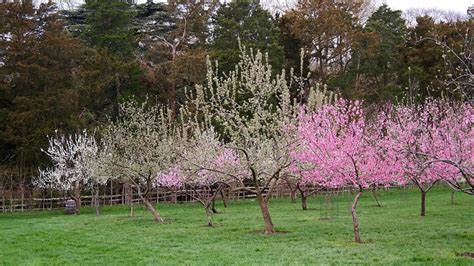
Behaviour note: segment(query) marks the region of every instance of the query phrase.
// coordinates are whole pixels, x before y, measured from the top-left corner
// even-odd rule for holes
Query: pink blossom
[[[160,187],[171,189],[178,189],[182,187],[183,185],[183,179],[181,171],[176,167],[171,169],[170,170],[170,171],[163,173],[158,173],[155,180],[156,181],[155,186]]]
[[[387,133],[392,140],[392,149],[400,155],[406,180],[414,183],[423,190],[428,190],[435,183],[442,180],[451,183],[457,183],[461,175],[460,171],[472,172],[474,156],[473,152],[474,140],[474,133],[473,129],[474,115],[472,105],[468,103],[455,103],[442,100],[429,100],[419,106],[408,106],[402,105],[393,107],[382,115],[387,122]]]
[[[315,185],[330,188],[338,188],[346,186],[351,186],[360,190],[373,186],[389,186],[401,182],[401,166],[397,157],[392,149],[390,139],[380,131],[380,121],[368,122],[360,102],[340,99],[335,105],[326,105],[314,113],[308,113],[303,110],[299,114],[300,123],[298,129],[298,146],[291,152],[296,164],[291,168],[301,174],[301,183]]]

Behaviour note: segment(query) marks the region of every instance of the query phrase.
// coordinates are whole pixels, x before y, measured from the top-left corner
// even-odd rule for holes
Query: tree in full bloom
[[[48,149],[42,151],[49,156],[53,164],[52,168],[40,169],[40,176],[35,182],[37,186],[45,188],[54,188],[63,191],[76,202],[75,214],[80,214],[81,200],[81,188],[86,187],[94,189],[95,185],[100,184],[105,184],[109,178],[102,170],[99,158],[99,152],[100,146],[97,142],[94,136],[89,134],[85,130],[80,133],[71,135],[65,135],[59,134],[56,130],[56,135],[48,137]]]
[[[242,48],[241,60],[234,70],[221,77],[217,76],[218,70],[213,68],[212,64],[208,64],[207,84],[203,86],[197,86],[193,94],[188,96],[188,104],[183,113],[182,117],[196,117],[196,112],[204,121],[203,123],[215,128],[217,132],[221,132],[221,141],[229,148],[235,150],[250,174],[244,185],[244,180],[239,181],[242,189],[254,194],[260,207],[265,225],[264,234],[271,234],[275,232],[269,209],[269,201],[274,190],[280,180],[288,174],[292,161],[290,154],[291,143],[295,141],[295,128],[300,103],[291,99],[290,94],[290,88],[295,80],[302,80],[286,76],[284,71],[275,77],[271,67],[268,63],[268,58],[261,53],[248,53]],[[306,90],[308,96],[306,100],[310,106],[316,106],[327,100],[326,95],[316,90]],[[305,94],[304,88],[300,86],[299,96]]]
[[[245,166],[235,150],[225,147],[223,143],[219,141],[216,135],[213,131],[206,131],[187,140],[186,143],[180,153],[180,157],[172,169],[164,173],[158,173],[156,180],[156,186],[173,189],[180,188],[184,188],[186,193],[201,204],[205,210],[208,227],[213,227],[212,216],[213,203],[217,195],[224,189],[250,176]]]
[[[390,110],[380,115],[385,116],[387,133],[392,141],[392,149],[401,156],[405,179],[418,187],[421,193],[421,207],[420,216],[426,216],[426,195],[437,182],[444,181],[456,188],[467,193],[471,191],[473,182],[472,177],[473,155],[472,147],[473,139],[473,124],[472,105],[468,103],[457,104],[442,100],[428,100],[422,104],[416,105],[400,105],[389,108]],[[463,183],[468,185],[467,189],[463,188]]]
[[[439,122],[439,139],[437,143],[441,148],[436,150],[436,153],[426,154],[431,159],[430,163],[435,164],[440,164],[445,167],[457,169],[459,174],[455,176],[449,175],[444,177],[444,181],[448,183],[452,188],[470,195],[474,195],[474,109],[472,103],[465,102],[463,103],[452,103],[444,101],[441,104],[445,110],[444,113],[445,117]]]
[[[118,118],[115,122],[110,122],[102,129],[102,140],[108,148],[107,151],[102,153],[103,160],[109,176],[113,176],[126,182],[130,182],[137,191],[138,195],[146,207],[153,216],[155,221],[163,221],[162,217],[149,200],[149,197],[155,183],[156,173],[167,171],[171,169],[177,159],[177,154],[176,150],[182,137],[178,128],[173,122],[170,111],[166,109],[162,109],[156,106],[150,106],[150,102],[137,103],[134,99],[123,103],[120,107],[120,113]]]
[[[301,111],[299,117],[298,133],[299,147],[291,152],[303,179],[310,183],[326,188],[342,188],[348,186],[354,188],[357,192],[351,207],[354,229],[355,241],[361,243],[358,219],[356,209],[359,199],[365,190],[374,186],[389,186],[397,183],[400,172],[400,167],[397,157],[390,148],[390,139],[381,132],[377,122],[368,120],[360,102],[340,99],[333,105],[325,105],[320,109],[313,112]]]

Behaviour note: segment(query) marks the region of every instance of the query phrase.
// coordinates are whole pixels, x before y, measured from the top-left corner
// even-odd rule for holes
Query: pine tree
[[[2,27],[0,35],[9,37],[0,39],[3,66],[0,67],[1,114],[0,142],[2,143],[2,156],[9,156],[16,161],[28,166],[34,166],[45,161],[39,149],[45,147],[47,142],[46,135],[51,133],[56,129],[68,131],[75,131],[81,124],[80,114],[84,107],[77,85],[76,72],[80,64],[84,48],[80,41],[69,36],[57,15],[49,4],[43,4],[37,10],[30,1],[1,4],[0,14]]]
[[[400,73],[404,67],[401,54],[407,31],[405,21],[401,16],[401,11],[397,10],[391,10],[387,5],[382,5],[379,9],[370,16],[365,26],[355,40],[353,45],[352,60],[348,71],[344,76],[332,82],[347,82],[342,85],[344,95],[353,98],[364,98],[371,102],[375,102],[394,98],[401,95],[403,91],[400,85]]]
[[[216,0],[207,2],[197,1],[174,0],[168,2],[164,9],[164,14],[161,15],[161,21],[154,24],[168,24],[172,26],[165,30],[156,31],[147,27],[145,22],[145,30],[140,35],[140,40],[143,50],[141,58],[140,57],[142,67],[148,71],[147,77],[151,84],[160,88],[159,94],[168,101],[173,114],[177,115],[178,105],[180,100],[184,95],[184,87],[189,86],[203,79],[205,75],[205,68],[204,68],[207,52],[204,47],[209,34],[209,26],[208,22],[218,4]]]
[[[110,53],[120,55],[130,56],[135,48],[134,33],[131,28],[131,21],[135,14],[128,3],[120,0],[86,0],[85,4],[83,7],[86,11],[86,15],[85,20],[86,26],[83,33],[83,36],[87,43],[94,47],[108,50]]]
[[[221,7],[212,21],[214,29],[211,38],[212,41],[211,48],[216,57],[219,62],[219,69],[225,72],[232,70],[239,61],[239,57],[240,51],[238,39],[240,39],[241,45],[255,50],[259,50],[264,53],[268,53],[270,62],[274,69],[280,69],[283,65],[284,61],[283,48],[279,42],[280,37],[280,33],[275,21],[269,12],[263,9],[257,1],[235,1]]]
[[[137,30],[132,27],[132,20],[136,14],[129,3],[119,0],[87,0],[83,6],[85,20],[83,25],[79,28],[80,35],[87,44],[95,50],[90,50],[87,56],[84,60],[84,66],[82,69],[81,76],[85,83],[84,86],[88,86],[94,92],[92,98],[93,104],[92,108],[96,117],[105,114],[114,117],[118,115],[118,107],[122,99],[132,96],[137,96],[141,97],[146,94],[141,81],[143,74],[135,55],[138,47],[135,35]]]

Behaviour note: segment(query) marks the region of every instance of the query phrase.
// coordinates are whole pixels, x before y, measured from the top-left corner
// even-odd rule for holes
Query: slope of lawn
[[[206,228],[204,210],[196,204],[159,205],[159,209],[167,222],[163,224],[155,223],[144,209],[138,208],[135,217],[129,217],[128,208],[121,206],[104,208],[101,217],[95,217],[93,209],[84,208],[81,216],[67,216],[58,211],[14,214],[0,214],[0,264],[149,264],[262,264],[379,263],[401,264],[412,263],[423,264],[430,263],[474,265],[474,259],[458,256],[457,253],[474,252],[474,197],[455,193],[455,205],[451,204],[451,192],[445,188],[437,187],[427,195],[427,217],[419,217],[419,194],[417,190],[404,190],[394,189],[379,196],[384,207],[375,207],[371,193],[365,193],[358,208],[361,222],[361,233],[365,244],[354,244],[351,219],[348,206],[352,197],[349,193],[330,199],[323,197],[311,198],[308,202],[310,210],[301,211],[299,202],[293,204],[287,199],[274,199],[270,206],[276,228],[281,233],[267,237],[259,233],[263,226],[257,203],[251,200],[233,202],[226,210],[219,204],[220,213],[214,216],[216,227]]]

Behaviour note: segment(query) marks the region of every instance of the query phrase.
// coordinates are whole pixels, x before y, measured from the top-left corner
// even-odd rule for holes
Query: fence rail
[[[50,210],[55,210],[64,208],[67,197],[51,197],[37,198],[39,197],[28,198],[24,197],[19,199],[3,197],[0,200],[0,213],[11,212],[39,211]],[[162,190],[154,190],[149,197],[150,201],[156,203],[162,202],[173,203],[183,203],[196,202],[193,193],[199,193],[203,190],[180,190],[176,191]],[[137,193],[128,196],[123,193],[106,195],[105,193],[98,196],[97,199],[101,206],[137,204],[143,203]],[[226,191],[226,200],[237,201],[256,197],[255,195],[245,190],[239,190],[237,191],[230,190]],[[295,190],[286,185],[279,185],[272,194],[272,198],[297,197],[297,194]],[[345,194],[352,193],[353,189],[349,187],[340,189],[334,190],[317,191],[317,195],[326,194]],[[94,206],[94,201],[91,195],[81,196],[81,207]],[[221,199],[220,194],[216,199]],[[314,196],[314,193],[309,193],[310,195]],[[398,188],[407,188],[406,187],[396,187]]]

